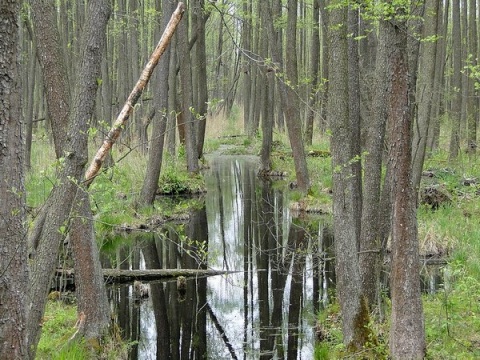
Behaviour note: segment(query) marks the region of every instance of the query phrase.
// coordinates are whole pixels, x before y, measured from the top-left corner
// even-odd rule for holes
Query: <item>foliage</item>
[[[424,303],[426,334],[428,346],[427,351],[427,359],[449,358],[476,359],[480,357],[480,338],[478,331],[480,324],[480,309],[478,305],[480,289],[480,283],[476,273],[472,273],[459,261],[453,261],[444,271],[445,283],[438,293],[432,296],[426,297]]]
[[[59,163],[53,161],[54,155],[53,150],[48,141],[45,135],[37,135],[32,146],[36,148],[36,151],[32,151],[31,158],[31,169],[27,172],[26,183],[26,190],[28,195],[27,200],[27,206],[34,209],[44,203],[50,192],[56,182],[56,173]]]
[[[385,336],[385,330],[388,325],[384,323],[380,324],[370,320],[368,325],[369,331],[369,339],[365,347],[357,353],[352,354],[347,352],[343,344],[343,336],[339,303],[335,302],[326,308],[318,315],[316,327],[316,334],[317,342],[315,348],[315,359],[342,359],[346,358],[359,359],[388,359],[388,348]]]
[[[175,163],[171,163],[165,167],[164,171],[159,180],[159,188],[158,193],[166,195],[193,194],[204,192],[204,186],[203,177],[200,175],[192,175],[179,169],[181,168]]]
[[[50,300],[47,304],[44,320],[42,327],[42,336],[39,343],[36,358],[39,360],[73,360],[96,359],[114,360],[121,359],[127,359],[129,345],[122,340],[118,333],[118,329],[114,325],[112,332],[102,340],[100,345],[92,341],[69,342],[70,337],[74,334],[76,330],[75,326],[77,319],[77,313],[76,306],[67,304],[59,300]]]

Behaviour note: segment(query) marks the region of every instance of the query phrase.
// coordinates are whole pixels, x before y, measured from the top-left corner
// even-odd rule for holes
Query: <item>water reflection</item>
[[[335,282],[333,254],[333,237],[329,218],[293,215],[286,206],[286,193],[282,185],[260,180],[256,177],[257,162],[247,157],[222,157],[213,160],[206,176],[208,192],[204,206],[192,212],[186,224],[169,224],[154,233],[132,235],[106,257],[109,263],[103,266],[124,269],[209,269],[238,271],[229,275],[153,282],[148,284],[149,297],[141,300],[134,286],[113,286],[108,289],[112,305],[124,337],[134,341],[130,354],[130,359],[313,359],[315,313],[327,305]],[[434,292],[442,282],[440,267],[425,267],[421,285],[424,292]]]
[[[169,224],[157,233],[138,235],[116,250],[113,262],[117,267],[126,269],[205,268],[239,271],[223,276],[150,283],[149,298],[139,301],[132,286],[117,286],[110,289],[112,304],[118,317],[118,323],[127,339],[137,340],[131,351],[131,359],[284,359],[313,358],[314,336],[313,331],[314,311],[327,303],[329,290],[333,281],[333,264],[323,260],[331,258],[331,233],[328,229],[328,220],[303,218],[292,215],[286,206],[284,190],[268,181],[260,181],[256,176],[256,162],[247,158],[222,157],[212,160],[211,168],[206,175],[208,192],[204,207],[193,212],[189,222],[184,225]]]

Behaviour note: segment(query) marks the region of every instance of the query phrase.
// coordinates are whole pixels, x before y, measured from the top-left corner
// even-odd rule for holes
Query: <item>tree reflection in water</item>
[[[279,185],[258,179],[256,175],[257,163],[247,158],[223,156],[212,160],[206,179],[208,192],[205,197],[205,206],[192,212],[189,220],[185,225],[169,224],[156,233],[140,234],[127,240],[116,250],[115,263],[121,268],[131,269],[194,268],[239,271],[225,276],[156,282],[149,283],[149,298],[144,300],[136,298],[133,286],[110,287],[110,297],[121,329],[125,338],[135,341],[130,354],[132,359],[286,359],[313,359],[315,310],[319,310],[326,304],[333,279],[333,264],[323,260],[331,257],[330,249],[332,237],[327,225],[330,220],[319,217],[294,216],[286,206],[284,182]]]

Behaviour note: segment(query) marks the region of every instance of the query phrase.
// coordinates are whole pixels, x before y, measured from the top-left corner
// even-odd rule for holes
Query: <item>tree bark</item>
[[[31,6],[33,18],[34,31],[36,35],[37,55],[43,75],[43,81],[47,102],[48,117],[51,124],[56,156],[58,159],[65,156],[63,150],[65,149],[69,114],[71,101],[70,86],[68,75],[64,60],[65,60],[60,41],[60,35],[57,27],[55,3],[50,0],[36,0],[31,2]]]
[[[452,161],[457,158],[460,146],[460,130],[462,106],[462,80],[461,82],[462,74],[461,75],[462,67],[462,49],[461,40],[460,17],[460,0],[452,0],[452,33],[453,63],[452,86],[452,111],[450,116],[452,125],[450,138],[449,153],[449,159]]]
[[[73,256],[75,273],[75,290],[77,301],[77,314],[84,314],[84,325],[81,335],[87,339],[100,338],[105,334],[110,322],[110,312],[106,290],[101,266],[100,257],[94,231],[93,215],[91,209],[89,194],[83,189],[78,189],[75,201],[71,228],[69,232],[69,236]]]
[[[205,29],[206,21],[208,17],[205,13],[205,8],[204,0],[196,0],[194,10],[196,13],[196,28],[197,38],[195,50],[195,72],[197,92],[197,102],[195,106],[195,110],[198,115],[197,140],[197,150],[198,158],[202,158],[205,138],[208,96],[207,81],[207,69],[206,48]]]
[[[449,11],[449,1],[447,0],[444,5],[438,7],[439,14],[437,16],[437,30],[439,37],[437,41],[437,48],[435,62],[435,75],[433,92],[434,96],[431,113],[432,123],[429,129],[427,147],[430,152],[438,148],[440,130],[440,119],[442,108],[441,110],[442,105],[446,103],[443,100],[445,93],[440,89],[443,89],[446,80],[444,75],[444,71],[446,62],[445,55],[447,51],[447,42]]]
[[[318,111],[316,108],[318,97],[318,81],[320,57],[320,35],[319,12],[320,5],[319,4],[319,0],[314,0],[312,14],[312,20],[313,26],[311,44],[310,74],[311,78],[312,78],[309,93],[307,114],[305,130],[305,145],[312,145],[313,137],[314,119]]]
[[[34,99],[34,92],[36,84],[35,79],[37,71],[37,64],[38,60],[36,54],[36,42],[35,37],[30,19],[24,19],[24,25],[29,35],[30,40],[28,48],[28,71],[26,78],[25,84],[28,88],[23,90],[25,90],[27,108],[25,112],[25,142],[26,146],[25,151],[25,165],[27,170],[30,170],[31,166],[31,149],[33,134]]]
[[[349,115],[351,132],[351,158],[353,194],[353,207],[357,238],[356,239],[358,249],[360,248],[359,244],[361,228],[362,200],[362,170],[361,147],[360,139],[361,135],[360,97],[360,84],[359,51],[357,38],[359,33],[359,10],[350,8],[348,11],[348,33],[352,35],[348,38],[348,69],[349,107]]]
[[[272,162],[271,157],[271,153],[273,137],[274,115],[273,108],[274,103],[273,94],[274,88],[273,73],[267,63],[262,67],[258,77],[259,81],[257,86],[261,87],[261,95],[257,106],[261,107],[261,115],[262,145],[260,157],[260,165],[259,174],[268,174],[271,170]],[[269,55],[269,44],[271,40],[269,38],[267,22],[269,21],[267,15],[269,4],[267,0],[260,3],[261,25],[261,34],[259,54],[263,59],[267,59]]]
[[[82,39],[82,51],[77,69],[72,107],[70,114],[67,141],[63,150],[65,154],[65,161],[57,183],[45,205],[44,215],[39,216],[39,221],[44,221],[44,225],[36,235],[38,239],[34,255],[30,262],[31,268],[27,330],[28,334],[28,345],[30,358],[34,358],[40,335],[40,323],[43,316],[48,292],[55,269],[55,261],[58,257],[59,249],[68,231],[69,218],[88,157],[87,150],[89,121],[94,111],[96,93],[100,71],[100,63],[105,41],[106,26],[110,13],[109,1],[91,1],[89,8],[89,18]],[[90,245],[94,244],[93,240],[89,238]]]
[[[99,338],[104,335],[109,323],[110,318],[107,294],[103,280],[99,253],[94,232],[93,217],[88,193],[83,188],[78,188],[75,201],[72,205],[73,217],[69,234],[72,245],[74,264],[77,275],[77,287],[76,291],[77,303],[77,312],[79,316],[83,313],[84,325],[81,335],[87,338]],[[106,29],[111,10],[108,0],[97,0],[88,4],[88,13],[81,40],[84,53],[78,54],[84,59],[79,68],[77,83],[79,89],[87,89],[84,102],[86,106],[79,110],[86,113],[88,117],[82,118],[88,128],[88,120],[94,112],[98,82],[101,72],[102,56],[106,47]],[[88,159],[88,135],[80,133],[78,137],[83,137],[83,149],[84,157]]]
[[[326,130],[328,120],[327,119],[328,93],[328,82],[324,79],[328,79],[329,73],[329,67],[328,69],[329,60],[328,56],[329,52],[328,45],[329,47],[328,33],[329,13],[326,8],[326,2],[319,0],[320,2],[321,27],[322,31],[321,42],[322,53],[321,66],[321,74],[323,85],[321,94],[320,99],[320,127],[322,131]]]
[[[478,91],[475,85],[475,79],[473,76],[469,76],[468,82],[467,113],[467,148],[466,150],[470,157],[476,154],[477,141],[478,97]],[[476,8],[477,7],[476,0],[468,0],[468,7],[469,14],[468,23],[468,46],[467,65],[474,67],[477,65],[477,21],[476,17],[477,13]]]
[[[433,91],[435,71],[435,63],[437,42],[427,40],[421,44],[422,56],[420,56],[420,69],[417,87],[416,97],[418,106],[417,114],[417,118],[414,129],[413,144],[413,154],[412,165],[413,185],[418,193],[425,157],[427,141],[427,137],[430,127],[432,115],[432,107]],[[428,38],[437,35],[437,21],[439,2],[436,0],[426,0],[425,5],[425,13],[423,37]]]
[[[297,53],[296,49],[297,41],[297,0],[288,0],[288,8],[287,29],[288,35],[286,39],[286,73],[288,84],[282,83],[284,90],[284,97],[281,102],[285,104],[284,111],[288,134],[293,155],[297,184],[299,190],[306,193],[310,187],[309,177],[302,134],[302,124],[298,101],[298,76]]]
[[[242,94],[243,110],[244,132],[249,136],[253,136],[252,125],[253,123],[251,110],[252,94],[252,70],[250,54],[252,32],[251,27],[252,27],[251,22],[251,6],[248,1],[243,1],[242,6],[242,10],[245,15],[242,22],[242,38],[241,42],[243,51],[242,54],[244,59],[242,64],[243,76],[243,90]]]
[[[261,126],[262,132],[262,144],[260,156],[260,161],[259,174],[267,175],[272,169],[272,165],[271,154],[273,138],[274,114],[273,112],[274,108],[274,101],[273,97],[274,87],[274,81],[273,74],[266,72],[263,76],[265,80],[264,88],[262,90],[261,102],[262,110],[262,122]]]
[[[333,212],[336,264],[337,292],[342,314],[343,341],[348,351],[356,351],[361,349],[367,340],[368,309],[362,294],[359,269],[357,241],[358,236],[355,218],[354,200],[355,182],[350,163],[352,159],[352,134],[349,113],[349,106],[347,32],[347,7],[338,7],[330,11],[329,18],[329,86],[327,114],[332,132],[331,143],[333,178]]]
[[[24,137],[22,126],[22,103],[21,80],[19,59],[20,55],[19,36],[20,1],[14,0],[3,1],[0,11],[0,148],[0,223],[0,305],[0,353],[11,359],[28,359],[28,350],[26,338],[26,309],[27,297],[25,291],[28,287],[28,273],[26,216],[25,212]]]
[[[158,80],[157,82],[158,86],[154,95],[155,101],[155,111],[157,119],[153,124],[152,139],[150,145],[146,172],[140,196],[140,202],[143,204],[153,204],[158,187],[158,184],[163,158],[164,143],[168,112],[169,75],[170,63],[170,48],[168,48],[159,62]],[[167,3],[162,10],[162,27],[166,29],[169,19],[169,14],[172,13],[173,7],[171,3]]]
[[[185,128],[185,149],[187,164],[187,169],[189,173],[196,173],[199,171],[198,156],[196,144],[196,134],[195,117],[192,112],[193,108],[192,79],[189,41],[188,40],[188,22],[186,20],[180,24],[178,31],[178,43],[180,51],[180,79],[182,99],[182,115],[183,125]]]
[[[375,68],[374,91],[371,107],[371,115],[366,120],[365,124],[366,140],[365,147],[366,155],[364,161],[364,180],[360,245],[359,259],[363,291],[370,308],[374,306],[378,290],[377,285],[379,281],[381,246],[379,230],[379,220],[380,210],[385,208],[377,206],[380,201],[382,170],[382,159],[384,152],[384,147],[387,112],[385,105],[390,91],[391,73],[389,66],[389,60],[392,50],[390,39],[391,35],[386,20],[380,19],[379,26],[378,42]]]
[[[391,292],[392,306],[390,338],[390,351],[393,359],[423,359],[426,351],[422,304],[420,289],[420,276],[416,213],[416,198],[412,183],[411,166],[411,159],[412,117],[413,105],[410,101],[410,95],[411,87],[415,85],[410,82],[407,58],[407,27],[404,21],[396,21],[388,25],[393,27],[395,36],[392,40],[395,47],[391,60],[392,64],[392,89],[389,101],[389,114],[393,124],[390,142],[389,157],[392,161],[393,176],[392,183],[393,187],[392,242]]]

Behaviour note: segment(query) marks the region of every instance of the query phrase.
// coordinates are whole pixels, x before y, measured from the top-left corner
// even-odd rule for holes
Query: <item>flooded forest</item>
[[[5,0],[0,10],[0,358],[11,359],[435,359],[480,357],[480,310],[476,304],[480,288],[479,170],[477,152],[480,7],[477,0],[382,0],[361,2],[345,0],[34,0]]]

